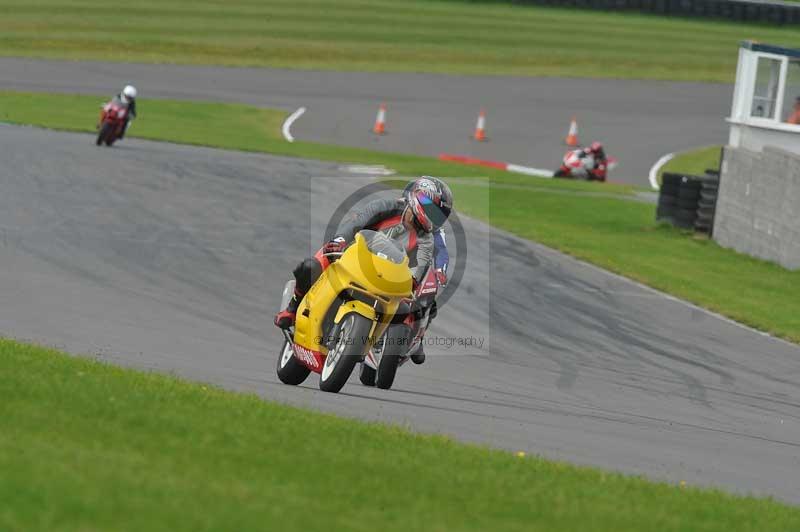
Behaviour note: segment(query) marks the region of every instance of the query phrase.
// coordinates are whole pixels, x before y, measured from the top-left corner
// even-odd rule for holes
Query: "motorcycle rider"
[[[115,103],[127,109],[128,111],[125,118],[125,124],[119,136],[119,140],[123,139],[131,120],[136,117],[136,105],[137,89],[131,85],[126,85],[121,92],[112,98],[112,103]]]
[[[606,181],[608,162],[602,143],[594,140],[589,147],[584,149],[584,153],[588,156],[593,157],[594,163],[594,168],[587,168],[589,175],[589,180]]]
[[[446,271],[448,258],[442,226],[450,215],[453,202],[452,192],[442,180],[427,176],[423,176],[410,182],[404,189],[401,197],[396,199],[377,199],[368,203],[360,210],[347,217],[340,225],[334,238],[323,246],[315,255],[302,261],[293,271],[296,281],[294,294],[285,309],[277,313],[274,320],[276,326],[283,329],[291,327],[294,323],[299,303],[330,262],[325,254],[343,252],[359,231],[366,228],[381,231],[404,248],[415,265],[411,270],[415,288],[433,260],[437,271],[437,277],[442,286],[447,282]],[[410,357],[415,364],[424,363],[425,355],[420,342],[420,349]],[[430,312],[431,320],[435,315],[435,307]]]

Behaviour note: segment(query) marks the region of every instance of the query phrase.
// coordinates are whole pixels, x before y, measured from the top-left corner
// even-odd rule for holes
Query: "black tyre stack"
[[[693,229],[710,234],[712,226],[718,186],[718,179],[709,175],[705,177],[694,176],[670,173],[665,173],[662,177],[662,184],[660,189],[656,214],[657,221],[662,221],[684,229]]]
[[[659,191],[657,211],[656,212],[656,220],[673,223],[674,214],[677,204],[678,193],[680,186],[680,177],[674,174],[666,173],[662,177],[662,183]]]
[[[719,172],[715,170],[706,170],[706,176],[700,180],[701,185],[698,203],[698,214],[694,227],[697,232],[705,233],[711,235],[713,228],[713,224],[719,188]]]

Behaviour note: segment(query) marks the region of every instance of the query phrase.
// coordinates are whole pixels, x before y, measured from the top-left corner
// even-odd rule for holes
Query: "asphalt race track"
[[[619,158],[620,164],[610,179],[648,186],[647,175],[651,166],[666,153],[727,141],[727,126],[723,118],[729,115],[733,86],[723,84],[581,79],[492,77],[407,74],[297,71],[286,70],[48,61],[8,58],[0,58],[0,88],[26,91],[77,92],[109,96],[130,81],[140,88],[142,117],[147,117],[147,97],[180,98],[242,102],[292,111],[304,105],[308,110],[291,129],[297,139],[435,156],[444,151],[542,168],[556,169],[566,148],[562,143],[572,114],[578,117],[581,142],[600,140],[606,144],[608,153]],[[370,133],[380,101],[388,102],[388,135],[378,138]],[[470,140],[480,107],[486,107],[489,142],[479,143]]]
[[[518,239],[474,221],[462,219],[467,245],[465,274],[459,288],[435,322],[430,337],[439,342],[424,366],[401,367],[394,390],[384,391],[361,387],[355,375],[339,395],[321,393],[314,375],[300,388],[279,384],[274,369],[281,336],[269,323],[288,270],[320,241],[320,227],[338,203],[364,182],[333,164],[132,140],[111,149],[94,147],[92,136],[0,125],[0,295],[0,335],[39,342],[129,366],[169,372],[290,403],[366,419],[406,423],[416,430],[449,434],[463,440],[666,479],[771,495],[800,503],[800,400],[800,350],[532,243]]]

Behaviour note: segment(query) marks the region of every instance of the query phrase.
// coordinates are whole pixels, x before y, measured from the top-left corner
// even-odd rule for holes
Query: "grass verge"
[[[772,263],[752,258],[718,246],[714,241],[653,222],[655,205],[604,197],[596,197],[552,191],[512,190],[501,187],[491,187],[487,213],[486,190],[461,181],[452,184],[459,211],[485,220],[494,226],[538,242],[725,315],[737,321],[800,343],[800,270],[792,272]]]
[[[671,160],[663,166],[659,174],[659,182],[661,175],[665,172],[679,173],[692,175],[703,176],[706,169],[712,169],[717,170],[720,164],[721,146],[718,145],[699,148],[679,153]]]
[[[800,34],[790,29],[713,21],[691,20],[615,12],[467,2],[368,0],[260,0],[144,0],[125,7],[125,17],[114,16],[102,0],[0,0],[0,55],[159,63],[212,64],[336,70],[428,72],[489,75],[496,74],[717,81],[732,82],[735,71],[738,42],[745,39],[800,47]]]
[[[130,137],[274,154],[344,163],[384,165],[405,176],[430,174],[448,177],[488,177],[494,181],[514,186],[581,191],[600,191],[613,194],[627,195],[635,191],[633,186],[614,184],[603,187],[593,184],[560,180],[550,181],[488,168],[480,168],[442,161],[429,157],[381,152],[351,147],[300,141],[289,143],[282,137],[281,126],[288,113],[278,110],[252,107],[248,105],[170,100],[147,99],[136,104],[140,117],[132,125],[128,133]],[[0,91],[0,122],[30,125],[62,130],[94,133],[101,103],[109,98],[101,96]]]
[[[194,140],[203,145],[259,151],[326,160],[387,165],[405,175],[427,174],[466,177],[452,180],[458,210],[516,234],[531,239],[728,316],[736,320],[800,343],[800,271],[791,272],[773,264],[720,248],[715,242],[654,224],[654,206],[629,200],[630,187],[540,179],[438,161],[431,158],[373,152],[367,150],[299,142],[289,144],[278,135],[283,113],[236,105],[148,100],[142,104],[142,118],[130,131],[153,139],[182,141],[174,125],[184,119],[198,125]],[[0,120],[94,132],[93,121],[100,98],[41,94],[0,93]],[[691,162],[704,170],[710,164],[703,154],[683,160],[689,170]],[[478,186],[468,177],[489,175],[492,187]],[[706,155],[718,152],[710,147]]]
[[[165,376],[123,369],[7,340],[0,340],[0,427],[0,529],[12,531],[101,530],[129,531],[228,530],[380,530],[584,530],[588,521],[596,531],[656,530],[755,531],[797,529],[800,511],[768,499],[736,497],[718,491],[682,488],[560,463],[456,443],[441,437],[416,435],[397,427],[359,422],[262,401],[257,396],[238,394]]]

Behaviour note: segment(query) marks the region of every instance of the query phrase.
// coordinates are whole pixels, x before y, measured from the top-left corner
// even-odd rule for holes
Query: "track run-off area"
[[[0,335],[52,345],[74,353],[87,353],[117,364],[177,374],[291,404],[358,418],[404,424],[418,431],[448,434],[461,440],[663,479],[769,495],[800,503],[800,405],[799,401],[800,349],[479,222],[460,217],[466,239],[467,260],[461,285],[433,323],[426,365],[401,367],[394,390],[385,391],[361,387],[355,375],[339,395],[321,393],[313,376],[300,388],[279,384],[274,370],[282,335],[270,324],[284,283],[293,265],[321,242],[323,228],[335,206],[366,181],[337,164],[126,139],[112,149],[94,147],[93,136],[0,125],[0,185],[0,288],[5,304],[0,307]]]
[[[421,74],[302,71],[274,69],[103,63],[0,58],[0,89],[108,95],[131,82],[140,89],[140,114],[147,117],[147,97],[236,102],[283,109],[290,113],[304,107],[306,111],[292,123],[290,135],[296,139],[394,152],[436,156],[444,152],[544,169],[557,169],[567,148],[563,143],[572,115],[578,119],[580,142],[602,141],[619,163],[610,176],[612,180],[649,187],[648,172],[663,154],[724,142],[728,138],[725,118],[730,112],[732,85],[709,83]],[[380,103],[387,103],[387,135],[378,137],[370,132]],[[488,143],[470,140],[480,108],[485,108]]]

